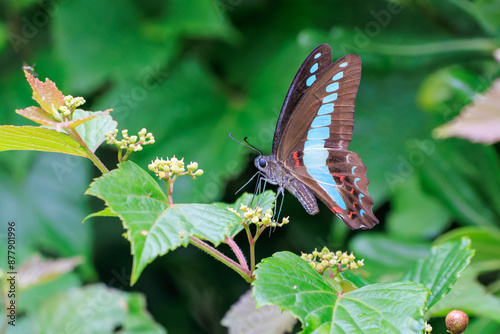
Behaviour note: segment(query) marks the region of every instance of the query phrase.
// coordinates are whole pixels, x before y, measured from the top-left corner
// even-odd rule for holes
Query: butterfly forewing
[[[352,54],[344,57],[329,66],[316,80],[308,91],[302,97],[290,117],[277,148],[277,160],[282,160],[289,154],[295,150],[299,143],[308,139],[325,141],[326,147],[347,149],[352,137],[352,132],[354,124],[354,109],[356,96],[361,74],[361,59],[356,55]],[[314,140],[310,144],[318,144]],[[325,132],[328,127],[329,133]]]
[[[332,64],[332,56],[330,46],[327,44],[322,44],[312,51],[302,64],[294,78],[285,98],[277,124],[273,142],[272,152],[275,154],[281,137],[293,111],[297,109],[297,105],[300,100],[308,91],[320,75],[328,69]]]

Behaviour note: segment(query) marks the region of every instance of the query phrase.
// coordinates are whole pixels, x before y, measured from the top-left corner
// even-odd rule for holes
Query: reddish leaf
[[[481,95],[471,104],[463,108],[460,115],[451,121],[439,127],[434,130],[434,136],[439,138],[456,137],[460,137],[474,142],[478,142],[490,144],[500,141],[500,80],[496,80],[491,87],[486,93]]]
[[[41,109],[37,107],[29,107],[25,109],[19,109],[15,112],[39,124],[52,127],[59,132],[64,128],[69,128],[73,129],[82,124],[92,119],[103,116],[109,115],[110,109],[106,110],[102,112],[96,112],[81,118],[70,121],[62,122],[57,121]]]
[[[58,109],[64,105],[64,96],[62,92],[58,90],[54,82],[46,78],[45,82],[42,82],[38,79],[33,76],[28,70],[24,69],[25,76],[33,91],[33,99],[38,102],[42,109],[50,114],[55,117],[56,114],[58,114]]]
[[[49,126],[54,126],[53,123],[58,123],[51,114],[48,113],[42,109],[38,107],[33,106],[25,109],[17,109],[16,112],[17,113],[22,116],[27,118],[39,124]]]

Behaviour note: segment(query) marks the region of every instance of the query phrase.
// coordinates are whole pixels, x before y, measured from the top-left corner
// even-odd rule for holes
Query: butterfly
[[[366,175],[366,169],[357,153],[347,150],[351,141],[354,122],[354,106],[361,75],[361,59],[355,54],[344,56],[332,64],[331,50],[329,44],[322,44],[313,50],[301,65],[288,91],[279,116],[274,136],[271,155],[259,155],[255,160],[255,164],[263,178],[269,183],[278,185],[278,194],[284,195],[285,188],[296,197],[308,213],[313,215],[319,212],[316,196],[351,229],[364,229],[371,228],[379,222],[372,212],[373,201],[367,190],[369,182]]]

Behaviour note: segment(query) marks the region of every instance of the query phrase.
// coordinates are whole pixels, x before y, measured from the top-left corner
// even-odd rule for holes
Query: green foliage
[[[42,258],[82,256],[85,263],[53,280],[22,291],[18,332],[34,332],[38,322],[48,326],[71,319],[55,319],[50,307],[72,311],[90,295],[103,292],[102,286],[80,287],[97,280],[109,285],[120,272],[120,289],[137,280],[132,290],[145,293],[152,316],[172,333],[222,333],[221,316],[247,287],[241,276],[252,280],[248,272],[227,272],[204,253],[192,251],[194,237],[210,247],[218,244],[221,252],[229,247],[224,237],[243,245],[245,228],[227,206],[237,209],[253,197],[247,194],[237,199],[234,192],[254,174],[250,150],[227,139],[230,132],[237,138],[249,137],[250,142],[268,154],[279,110],[289,85],[301,61],[318,43],[330,43],[335,59],[355,51],[363,60],[362,80],[356,102],[355,125],[351,149],[358,152],[367,168],[376,214],[382,224],[373,231],[349,231],[322,205],[320,215],[309,217],[287,192],[281,214],[290,217],[290,224],[259,239],[254,259],[266,258],[259,270],[279,259],[270,255],[287,249],[295,253],[324,246],[351,250],[366,261],[364,267],[340,276],[358,289],[346,292],[336,303],[345,307],[346,296],[368,291],[374,286],[404,286],[403,295],[421,284],[400,282],[412,270],[414,279],[426,285],[434,293],[427,298],[430,309],[410,305],[419,311],[408,318],[422,328],[422,311],[440,333],[441,317],[454,308],[465,310],[471,318],[470,333],[497,333],[500,310],[499,285],[500,169],[498,146],[473,144],[461,139],[434,139],[432,130],[451,120],[500,74],[500,67],[492,52],[500,47],[500,1],[426,1],[310,2],[206,0],[134,1],[126,0],[119,2],[6,0],[0,6],[0,101],[0,222],[16,221],[18,232],[16,260],[19,266],[41,252]],[[52,112],[63,96],[47,85],[51,100],[36,99],[40,107],[33,107],[32,93],[20,69],[24,62],[34,64],[41,80],[48,76],[63,92],[86,97],[88,111],[114,109],[109,115],[76,110],[74,119],[61,125]],[[175,181],[174,206],[170,207],[167,193],[145,169],[154,158],[174,155],[197,161],[206,173],[194,182],[186,177]],[[155,135],[156,143],[131,156],[132,161],[115,169],[115,152],[101,146],[105,133],[116,128],[114,120],[133,134],[145,127]],[[133,308],[100,314],[108,329],[120,322],[128,332],[163,332],[146,316],[143,302],[132,302],[136,295],[113,290],[112,295]],[[268,191],[259,202],[263,208],[271,208],[275,195]],[[83,193],[94,177],[92,191],[108,205],[103,211],[102,202]],[[231,269],[241,266],[246,248],[229,248],[240,256]],[[331,326],[334,312],[327,317],[310,316],[325,326]],[[456,274],[464,269],[473,248],[477,254],[453,286]],[[20,114],[46,127],[34,128]],[[400,319],[392,310],[387,314],[392,322]],[[86,146],[71,136],[74,128]],[[137,327],[119,319],[137,319]],[[430,288],[431,283],[442,282],[442,289]],[[471,248],[461,242],[463,237],[471,239]],[[0,268],[5,271],[6,259],[0,257]],[[131,248],[135,268],[129,269]],[[222,200],[231,204],[205,204]],[[101,170],[92,169],[87,157]],[[36,155],[22,150],[44,151]],[[303,322],[309,316],[303,308]],[[179,232],[192,236],[181,239]],[[381,306],[368,303],[375,310]]]
[[[122,331],[159,334],[167,332],[153,321],[145,309],[145,301],[143,296],[134,293],[130,294],[98,284],[88,286],[84,288],[73,288],[62,294],[54,296],[46,301],[36,316],[34,327],[32,333],[48,333],[54,328],[69,328],[73,331],[78,331],[82,333],[89,333],[102,334],[111,333],[120,327]]]
[[[275,304],[297,316],[303,324],[303,333],[329,333],[333,332],[366,333],[372,328],[384,328],[385,331],[407,333],[421,333],[424,325],[423,316],[425,305],[429,292],[425,287],[420,284],[410,282],[380,283],[367,286],[345,293],[337,293],[328,281],[328,277],[319,275],[309,264],[295,255],[287,252],[275,253],[272,258],[265,259],[259,264],[256,273],[257,279],[254,284],[254,295],[258,306],[269,304]]]
[[[50,129],[27,126],[18,127],[14,126],[0,126],[0,139],[2,143],[0,147],[0,151],[11,150],[33,150],[49,152],[55,152],[69,154],[84,157],[86,156],[85,152],[80,146],[76,140],[63,133]]]
[[[459,277],[462,272],[467,268],[475,252],[470,249],[470,240],[465,238],[460,242],[449,242],[439,246],[433,247],[429,256],[426,260],[420,260],[415,267],[406,278],[412,281],[424,284],[429,290],[432,293],[427,302],[427,308],[431,307],[444,296],[448,293]]]
[[[169,205],[165,194],[153,178],[148,173],[132,162],[126,162],[119,165],[119,168],[95,180],[90,186],[86,193],[103,199],[110,210],[122,219],[124,227],[127,231],[127,238],[131,244],[131,252],[134,256],[131,284],[135,283],[146,265],[157,257],[162,255],[181,246],[187,246],[191,236],[210,241],[215,246],[219,245],[239,221],[237,217],[227,210],[227,205],[221,203],[207,204],[183,204]]]

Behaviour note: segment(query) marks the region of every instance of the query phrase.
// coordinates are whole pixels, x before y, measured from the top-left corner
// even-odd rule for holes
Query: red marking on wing
[[[350,193],[353,194],[354,192],[354,188],[351,188]]]
[[[295,160],[295,166],[299,167],[300,165],[300,161],[298,159],[298,155],[297,151],[295,152],[293,152],[292,156]]]
[[[355,214],[354,210],[353,212],[352,210],[348,216],[351,220],[354,213]]]
[[[335,213],[342,213],[342,209],[341,211],[340,207],[334,207],[333,210]]]
[[[340,185],[344,185],[344,181],[345,175],[341,175],[333,174],[333,176],[338,177],[341,183]]]

